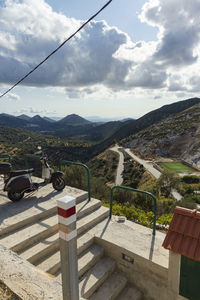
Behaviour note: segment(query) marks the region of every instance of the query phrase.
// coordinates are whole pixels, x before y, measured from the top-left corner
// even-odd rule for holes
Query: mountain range
[[[21,128],[32,131],[37,133],[46,134],[52,135],[65,138],[74,138],[83,140],[96,141],[94,142],[103,140],[111,135],[122,126],[126,123],[133,119],[126,120],[109,122],[105,123],[100,123],[92,122],[78,115],[74,114],[69,115],[57,121],[47,117],[42,117],[38,115],[31,117],[23,114],[19,116],[14,116],[6,114],[0,114],[0,126],[5,126],[15,128]]]
[[[49,151],[48,155],[52,158],[52,161],[59,159],[77,160],[85,162],[102,152],[116,142],[120,142],[123,146],[133,148],[141,155],[146,155],[152,157],[157,156],[174,157],[181,158],[198,166],[200,165],[200,98],[192,98],[164,106],[151,112],[136,120],[129,120],[125,122],[119,121],[108,122],[103,124],[95,123],[89,121],[77,115],[70,115],[58,121],[48,120],[39,116],[30,117],[23,115],[16,117],[4,114],[0,114],[0,148],[10,152],[11,148],[15,149],[15,141],[23,141],[23,147],[27,149],[25,153],[34,151],[35,145],[43,144]],[[38,134],[37,132],[44,133],[48,133],[48,136],[44,134]],[[19,129],[14,129],[13,127],[19,127]],[[54,137],[49,136],[49,134],[54,135]],[[22,147],[20,143],[18,148]],[[91,141],[92,145],[87,142]],[[66,137],[71,139],[66,140]]]

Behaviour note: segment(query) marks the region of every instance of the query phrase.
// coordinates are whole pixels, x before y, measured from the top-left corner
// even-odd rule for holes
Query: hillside
[[[24,167],[24,154],[33,154],[38,151],[37,148],[38,146],[42,146],[46,153],[50,162],[54,164],[58,164],[60,160],[64,159],[69,160],[75,161],[79,160],[84,162],[89,159],[88,151],[89,149],[88,145],[83,143],[77,143],[56,137],[34,133],[30,131],[22,129],[16,128],[17,129],[6,127],[0,127],[0,153],[6,153],[12,155],[12,161],[14,168],[19,169]]]
[[[122,144],[126,147],[130,147],[137,151],[144,156],[149,157],[173,157],[185,160],[192,163],[198,167],[200,167],[200,104],[197,104],[179,113],[174,115],[173,115],[145,129],[134,135],[132,135],[122,141]]]
[[[166,105],[158,109],[152,111],[146,114],[140,118],[136,120],[126,122],[120,129],[104,141],[102,143],[98,144],[94,150],[96,155],[100,152],[104,151],[107,148],[113,143],[114,140],[119,141],[131,135],[135,134],[144,129],[163,120],[168,117],[183,111],[199,103],[200,103],[200,98],[192,98],[186,100],[180,101],[172,104]]]

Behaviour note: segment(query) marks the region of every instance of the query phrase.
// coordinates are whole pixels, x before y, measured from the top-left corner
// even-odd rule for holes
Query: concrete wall
[[[36,300],[40,299],[47,300],[58,300],[62,299],[62,288],[61,283],[50,277],[45,273],[41,271],[32,265],[27,261],[24,260],[15,253],[0,244],[0,278],[3,283],[7,286],[17,295],[22,299],[29,299]]]
[[[127,276],[129,281],[135,285],[138,289],[144,293],[144,300],[172,300],[185,299],[183,298],[179,298],[177,291],[177,279],[175,284],[171,281],[174,278],[172,274],[174,270],[173,268],[171,274],[172,277],[168,278],[169,274],[168,269],[151,261],[133,253],[125,249],[114,244],[99,238],[95,238],[96,242],[104,248],[106,254],[116,260],[118,269],[125,273]],[[123,254],[126,255],[132,259],[133,263],[127,261],[123,259]]]

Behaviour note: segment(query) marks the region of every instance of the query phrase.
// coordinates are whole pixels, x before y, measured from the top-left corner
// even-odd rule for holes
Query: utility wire
[[[85,22],[70,36],[62,43],[53,51],[43,60],[29,72],[17,82],[14,85],[1,95],[0,94],[0,98],[1,98],[11,91],[14,88],[18,85],[26,78],[38,68],[54,54],[67,42],[72,38],[80,31],[93,19],[102,11],[113,1],[111,0],[109,0],[105,5]]]

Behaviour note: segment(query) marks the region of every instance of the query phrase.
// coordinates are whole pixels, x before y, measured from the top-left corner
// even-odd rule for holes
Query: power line
[[[67,42],[72,38],[80,31],[93,19],[102,11],[113,1],[111,0],[109,0],[105,5],[85,22],[70,36],[62,43],[53,51],[43,60],[30,71],[23,77],[10,88],[5,92],[1,95],[0,94],[0,98],[1,98],[11,91],[14,88],[18,85],[26,78],[38,68],[54,54]]]

